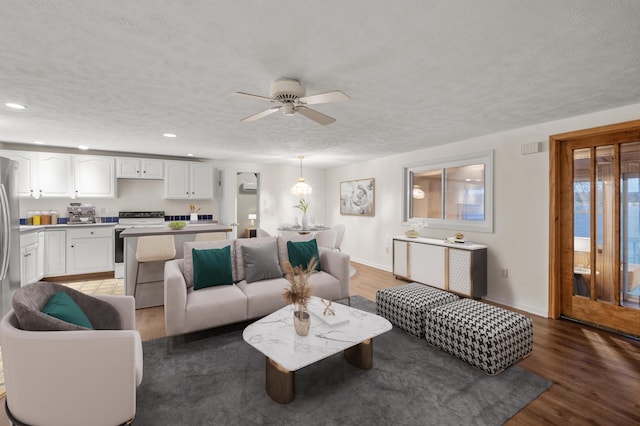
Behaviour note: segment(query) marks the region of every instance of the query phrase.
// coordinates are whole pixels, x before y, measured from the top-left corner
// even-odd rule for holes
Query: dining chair
[[[332,229],[336,231],[336,238],[334,246],[334,248],[341,252],[341,246],[344,238],[345,230],[345,225],[343,224],[334,225]]]

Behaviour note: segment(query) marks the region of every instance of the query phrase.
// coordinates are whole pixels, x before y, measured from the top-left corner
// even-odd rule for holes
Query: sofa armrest
[[[182,272],[181,263],[185,261],[181,258],[165,262],[164,281],[164,303],[165,325],[167,336],[173,336],[180,335],[185,333],[186,312],[187,298],[187,288],[185,278]]]
[[[95,298],[106,302],[112,305],[117,310],[120,315],[122,323],[122,330],[136,330],[135,313],[135,300],[133,296],[109,295],[91,295]]]
[[[346,298],[350,297],[350,257],[348,254],[324,248],[319,248],[321,269],[335,277],[340,281],[340,298]]]

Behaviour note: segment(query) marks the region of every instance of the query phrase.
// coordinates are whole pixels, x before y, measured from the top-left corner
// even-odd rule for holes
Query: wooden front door
[[[640,120],[552,136],[550,140],[550,190],[551,194],[550,249],[550,317],[555,318],[563,316],[630,334],[640,337]]]

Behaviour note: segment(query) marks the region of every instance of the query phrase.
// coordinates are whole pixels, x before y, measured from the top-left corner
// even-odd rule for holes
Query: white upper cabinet
[[[164,175],[164,160],[131,158],[119,157],[121,158],[117,158],[117,177],[120,178],[145,179],[163,179]]]
[[[51,153],[39,153],[38,158],[38,188],[39,196],[48,197],[71,197],[72,193],[72,164],[71,155],[67,154]]]
[[[189,162],[175,161],[164,161],[165,167],[164,166],[165,175],[165,199],[213,199],[213,165],[206,163]]]
[[[32,197],[38,190],[37,180],[38,181],[37,165],[38,161],[38,153],[34,152],[6,151],[1,151],[0,155],[8,158],[17,161],[19,165],[18,170],[18,195],[21,197]]]
[[[74,193],[76,197],[105,198],[116,198],[116,185],[114,159],[112,157],[94,156],[83,156],[73,156],[74,184]]]

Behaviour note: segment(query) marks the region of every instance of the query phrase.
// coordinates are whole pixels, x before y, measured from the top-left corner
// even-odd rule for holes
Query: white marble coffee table
[[[261,319],[245,328],[243,335],[244,340],[266,356],[266,391],[274,401],[285,404],[291,402],[295,397],[295,371],[342,351],[347,361],[358,368],[367,369],[372,368],[373,351],[372,344],[373,338],[392,329],[392,325],[388,320],[380,316],[337,303],[331,305],[336,315],[330,320],[349,320],[340,324],[330,325],[323,320],[321,314],[323,306],[320,298],[313,297],[309,304],[311,315],[311,327],[307,336],[300,336],[295,333],[293,322],[293,305],[289,305]]]

